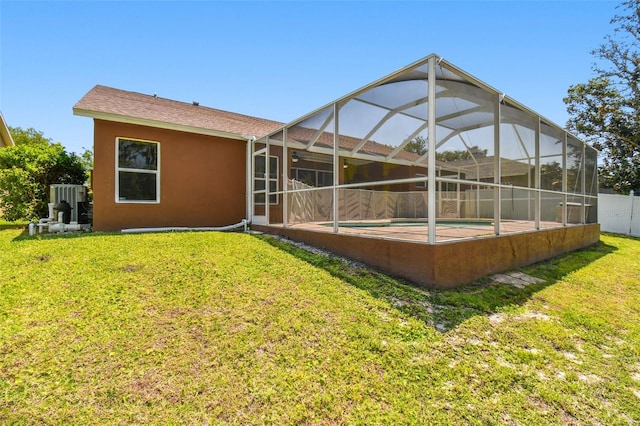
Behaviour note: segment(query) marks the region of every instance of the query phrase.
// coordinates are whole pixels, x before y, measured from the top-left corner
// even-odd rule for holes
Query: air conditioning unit
[[[63,184],[50,185],[50,202],[56,204],[63,200],[67,202],[72,206],[71,215],[71,221],[81,223],[89,223],[88,216],[89,206],[87,200],[87,187],[83,185]]]

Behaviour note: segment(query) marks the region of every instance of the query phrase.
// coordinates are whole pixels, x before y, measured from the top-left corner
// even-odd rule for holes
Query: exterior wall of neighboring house
[[[0,111],[0,148],[8,146],[13,146],[14,142],[12,138],[7,125]],[[2,215],[2,211],[0,208],[0,218]]]
[[[11,146],[15,144],[10,133],[7,125],[1,112],[0,113],[0,148],[7,146]]]
[[[238,223],[246,216],[246,143],[242,141],[123,123],[94,119],[94,158],[93,183],[94,199],[93,228],[97,231],[116,231],[126,228],[182,226],[189,227],[202,227],[223,226]],[[160,188],[159,203],[116,202],[116,139],[120,138],[157,142],[160,148],[159,170]]]
[[[381,162],[369,162],[369,163],[358,165],[349,164],[347,168],[343,170],[343,177],[341,182],[348,183],[354,183],[371,182],[371,185],[363,188],[375,190],[389,190],[402,192],[405,191],[425,191],[426,187],[420,185],[415,183],[408,183],[382,186],[375,185],[375,181],[370,178],[375,175],[378,180],[407,179],[414,178],[418,175],[426,176],[426,167],[401,165]]]

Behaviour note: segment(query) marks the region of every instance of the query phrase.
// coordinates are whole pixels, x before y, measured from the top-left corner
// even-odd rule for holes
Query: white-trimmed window
[[[156,142],[118,137],[116,141],[116,202],[125,203],[158,203],[160,199],[160,179],[159,172],[160,144]]]
[[[268,177],[270,195],[269,200],[269,205],[277,205],[279,200],[278,195],[272,193],[278,191],[279,173],[279,158],[276,156],[271,156],[269,163],[269,179]],[[264,191],[266,188],[266,172],[265,155],[255,156],[254,185],[254,191]],[[254,199],[255,204],[261,205],[265,204],[265,193],[258,193],[260,194],[255,194]]]
[[[427,188],[426,181],[422,180],[424,181],[419,181],[415,182],[415,187],[418,188]],[[426,178],[426,175],[424,174],[416,173],[415,177],[418,178]]]
[[[322,187],[329,186],[333,185],[333,172],[329,171],[321,170],[307,169],[295,168],[291,168],[291,178],[311,186],[318,187]]]

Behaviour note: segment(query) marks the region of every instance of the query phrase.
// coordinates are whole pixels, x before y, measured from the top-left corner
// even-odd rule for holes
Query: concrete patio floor
[[[373,220],[369,221],[358,221],[356,226],[339,226],[339,233],[344,234],[400,240],[427,242],[428,229],[426,225],[414,223],[405,224],[405,222],[391,223],[387,220],[378,221]],[[449,223],[438,223],[436,227],[436,241],[440,242],[478,237],[487,237],[495,235],[493,223],[480,224],[476,221],[471,221],[467,224],[463,220]],[[502,220],[500,234],[502,235],[536,230],[534,221],[520,221]],[[333,233],[333,228],[330,222],[324,221],[320,222],[310,222],[301,224],[289,225],[288,229],[305,230],[319,232]],[[561,228],[563,224],[556,222],[540,222],[540,229]],[[282,227],[282,225],[272,224],[271,227]]]

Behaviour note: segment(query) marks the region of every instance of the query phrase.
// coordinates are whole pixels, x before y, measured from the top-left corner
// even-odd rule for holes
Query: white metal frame
[[[259,225],[268,225],[268,202],[267,191],[268,187],[266,184],[264,190],[255,190],[255,158],[258,156],[266,156],[267,152],[267,147],[261,149],[255,152],[255,145],[256,141],[251,141],[251,153],[250,162],[251,166],[248,170],[248,179],[250,180],[251,192],[249,197],[251,205],[251,215],[250,215],[252,223]],[[259,194],[265,194],[265,204],[255,204],[255,195]],[[256,215],[255,208],[256,205],[264,206],[265,212],[263,215]],[[268,161],[265,161],[265,180],[268,172]]]
[[[276,205],[280,204],[280,196],[281,191],[278,190],[280,179],[280,177],[277,173],[275,178],[272,178],[268,175],[262,178],[253,177],[255,187],[255,180],[265,180],[265,191],[255,191],[256,194],[265,194],[265,202],[263,203],[256,202],[255,204],[260,206],[269,204],[270,205]],[[280,162],[278,157],[274,155],[270,155],[269,159],[276,159],[276,170],[280,170],[279,164]],[[275,182],[276,186],[276,191],[271,191],[269,183]],[[270,168],[271,164],[270,164],[264,168],[270,173]],[[271,196],[275,196],[275,202],[271,202],[270,199]],[[263,155],[258,155],[254,156],[254,158]],[[267,204],[267,199],[269,201]],[[266,162],[266,155],[265,160]]]

